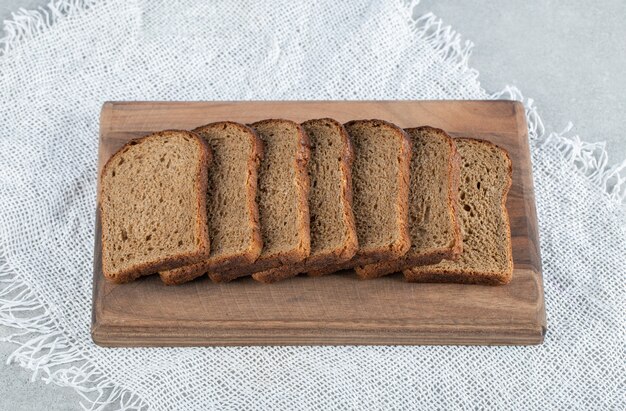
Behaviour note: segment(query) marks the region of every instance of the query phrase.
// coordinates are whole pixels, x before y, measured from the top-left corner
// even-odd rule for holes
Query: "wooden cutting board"
[[[105,346],[204,346],[227,345],[452,344],[492,345],[498,344],[541,344],[546,330],[544,300],[534,195],[525,114],[521,103],[508,101],[395,101],[355,102],[105,102],[101,112],[99,158],[99,170],[115,151],[130,139],[168,128],[189,129],[214,121],[229,120],[247,123],[267,118],[281,117],[300,122],[312,118],[331,117],[343,122],[354,119],[378,118],[390,121],[402,127],[429,125],[445,129],[453,136],[470,136],[489,140],[508,150],[513,162],[513,184],[508,196],[507,206],[511,222],[514,266],[513,280],[509,285],[496,287],[448,284],[407,284],[399,274],[368,281],[358,280],[353,272],[314,278],[302,276],[270,285],[259,284],[248,277],[226,284],[213,284],[206,276],[179,287],[165,287],[155,275],[124,285],[111,284],[102,277],[101,266],[100,218],[97,212],[94,260],[92,337],[97,344]]]

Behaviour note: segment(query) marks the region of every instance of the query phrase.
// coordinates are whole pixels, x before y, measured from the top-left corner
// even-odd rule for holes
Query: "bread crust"
[[[358,277],[362,279],[371,279],[376,278],[416,266],[421,265],[430,265],[438,263],[444,259],[457,259],[462,249],[462,239],[458,214],[458,193],[460,166],[460,156],[457,151],[456,146],[453,140],[444,130],[428,126],[416,127],[418,128],[405,129],[406,133],[427,131],[438,134],[443,135],[448,146],[450,161],[447,168],[447,173],[450,183],[447,187],[447,210],[451,223],[453,231],[453,241],[450,247],[442,247],[433,249],[426,252],[412,253],[409,252],[399,259],[386,261],[357,267],[355,269]]]
[[[106,231],[104,227],[109,218],[101,200],[99,205],[102,227],[102,270],[106,279],[117,284],[130,282],[142,276],[152,274],[160,270],[166,270],[197,262],[208,256],[210,252],[210,242],[208,232],[206,212],[201,212],[206,209],[206,193],[208,185],[208,169],[212,159],[212,152],[210,146],[197,133],[181,130],[164,130],[128,142],[109,159],[101,171],[100,198],[104,197],[107,188],[102,183],[102,178],[118,157],[127,151],[128,147],[141,144],[149,139],[160,138],[175,135],[185,134],[198,144],[200,151],[200,158],[196,170],[196,185],[197,201],[196,205],[198,212],[194,229],[197,237],[200,241],[196,252],[184,253],[169,257],[157,259],[156,261],[139,264],[117,273],[113,273],[107,265],[104,256],[108,254],[109,245],[105,238]]]
[[[357,250],[356,254],[349,260],[342,263],[331,265],[308,271],[308,274],[312,276],[319,276],[329,274],[337,271],[349,269],[362,265],[370,264],[379,261],[392,259],[396,259],[404,255],[410,249],[410,239],[408,227],[408,213],[410,170],[410,163],[412,150],[410,137],[399,127],[389,122],[383,120],[374,119],[370,120],[354,120],[345,124],[346,128],[355,123],[367,123],[373,126],[384,126],[392,130],[400,140],[400,151],[398,155],[398,162],[399,172],[397,177],[398,191],[398,195],[396,199],[398,237],[389,245],[375,249],[366,251],[362,249]]]
[[[461,156],[457,149],[456,143],[451,138],[451,142],[453,149],[453,157],[454,159],[451,165],[451,174],[452,184],[449,190],[449,201],[452,211],[452,217],[454,221],[453,225],[454,227],[454,245],[451,254],[443,259],[457,260],[463,249],[463,245],[461,227],[461,221],[459,213],[459,194],[460,176]]]
[[[216,258],[207,257],[205,261],[199,263],[188,265],[159,273],[161,280],[167,285],[179,285],[192,280],[211,270],[238,266],[252,263],[260,254],[262,247],[262,242],[257,204],[255,200],[257,188],[257,176],[259,163],[263,156],[263,144],[257,133],[253,129],[242,124],[230,121],[223,121],[208,124],[194,129],[193,132],[200,134],[210,129],[227,126],[236,128],[249,136],[252,150],[247,163],[247,182],[246,186],[247,192],[247,205],[248,213],[251,217],[250,221],[252,233],[252,238],[246,251],[241,253],[234,253]],[[206,187],[204,196],[206,199]]]
[[[330,123],[335,126],[340,135],[343,146],[339,165],[342,177],[341,184],[341,195],[339,200],[344,211],[343,215],[344,225],[347,229],[345,242],[337,249],[309,256],[299,263],[288,265],[254,273],[252,277],[256,280],[263,283],[271,283],[292,277],[312,269],[321,268],[329,264],[335,264],[347,261],[353,257],[358,248],[358,243],[352,207],[352,189],[351,168],[354,157],[353,149],[350,138],[342,124],[333,119],[327,118],[309,120],[301,124],[304,129],[307,124],[322,122]]]
[[[509,153],[504,149],[489,141],[466,137],[459,137],[454,140],[459,141],[463,140],[476,144],[484,144],[492,147],[501,152],[508,166],[507,179],[505,185],[502,190],[502,194],[500,206],[506,232],[506,237],[509,239],[507,253],[506,270],[502,272],[481,272],[476,270],[439,268],[435,265],[429,266],[416,267],[409,269],[403,271],[405,279],[410,282],[448,282],[468,284],[499,285],[507,284],[511,281],[514,266],[512,255],[512,247],[510,222],[506,204],[508,193],[512,184],[512,164]]]
[[[258,126],[288,123],[296,128],[299,142],[294,161],[294,167],[296,171],[297,203],[297,220],[299,242],[297,247],[286,252],[264,255],[262,250],[256,259],[247,264],[225,270],[212,270],[208,274],[212,281],[219,283],[232,281],[237,278],[284,265],[289,265],[299,262],[308,257],[310,250],[310,229],[308,201],[309,191],[309,180],[307,170],[307,166],[310,156],[310,142],[308,136],[300,125],[290,120],[282,119],[266,119],[248,125],[253,129]]]

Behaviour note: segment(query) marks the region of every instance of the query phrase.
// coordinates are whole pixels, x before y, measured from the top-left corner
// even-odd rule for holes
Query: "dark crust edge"
[[[461,158],[453,138],[450,142],[453,149],[454,157],[453,163],[451,165],[451,176],[453,183],[450,187],[450,198],[452,210],[452,214],[454,229],[455,241],[451,256],[449,258],[456,261],[462,252],[463,248],[460,213],[459,204],[460,169],[461,163]]]
[[[439,272],[427,272],[416,274],[412,273],[408,274],[405,271],[405,278],[407,282],[426,283],[451,283],[468,284],[489,285],[493,286],[498,285],[504,285],[511,281],[505,277],[499,277],[490,272],[489,274],[463,270],[457,271],[443,270]]]
[[[458,270],[438,269],[434,266],[429,266],[417,267],[403,271],[405,279],[410,282],[447,282],[471,284],[498,285],[503,285],[507,284],[511,281],[513,272],[512,242],[511,237],[510,221],[506,204],[508,193],[512,184],[512,163],[508,151],[489,141],[480,139],[465,137],[459,137],[454,140],[465,140],[473,143],[484,144],[491,146],[499,150],[504,157],[508,166],[507,181],[502,189],[501,210],[507,232],[508,244],[507,250],[508,258],[506,271],[499,273],[460,269]]]
[[[309,191],[309,180],[307,170],[307,164],[310,157],[310,143],[308,135],[300,125],[290,120],[282,119],[265,119],[248,125],[253,129],[257,126],[265,124],[288,124],[296,129],[299,142],[294,162],[294,167],[296,171],[296,178],[298,210],[298,229],[299,239],[297,247],[288,251],[275,253],[271,255],[264,255],[262,250],[256,261],[250,263],[250,264],[219,272],[213,271],[208,273],[212,281],[218,283],[227,282],[239,277],[251,275],[254,273],[278,267],[282,265],[290,265],[300,262],[310,255],[310,226],[308,201]]]
[[[161,258],[153,262],[138,264],[126,270],[115,274],[108,272],[108,267],[105,267],[105,257],[108,245],[104,238],[105,230],[101,229],[102,247],[102,269],[105,279],[117,284],[128,283],[142,276],[152,274],[159,271],[178,267],[182,265],[192,264],[207,257],[210,253],[210,242],[208,232],[206,209],[206,193],[208,186],[208,169],[212,160],[212,152],[210,147],[200,136],[193,132],[182,130],[165,130],[130,141],[120,148],[107,162],[103,168],[100,175],[101,182],[103,182],[102,176],[106,174],[110,166],[118,156],[122,154],[130,146],[139,145],[149,139],[160,138],[180,134],[185,134],[193,139],[200,148],[200,159],[198,163],[197,172],[198,177],[196,186],[197,200],[196,206],[198,211],[195,228],[197,237],[201,240],[197,252],[184,253],[166,258]],[[101,199],[100,208],[102,227],[108,219]],[[102,183],[100,189],[100,198],[104,198],[106,189]]]
[[[161,280],[167,285],[179,285],[192,280],[212,270],[227,267],[233,267],[252,263],[260,254],[262,247],[262,242],[257,204],[255,199],[257,188],[257,176],[259,163],[263,156],[263,144],[257,133],[251,128],[242,124],[230,121],[223,121],[209,124],[195,128],[193,132],[200,134],[208,129],[227,125],[238,129],[250,138],[252,145],[252,152],[248,159],[247,166],[247,206],[251,217],[250,222],[252,229],[252,237],[247,250],[241,253],[235,253],[216,258],[209,257],[204,261],[199,263],[165,271],[159,273]],[[204,192],[206,197],[206,188]]]
[[[342,194],[340,200],[343,210],[344,225],[347,229],[345,241],[339,249],[321,253],[314,255],[312,254],[299,264],[289,265],[255,273],[251,276],[257,281],[264,283],[271,283],[296,276],[309,270],[321,268],[329,264],[338,264],[351,259],[358,250],[358,242],[352,206],[352,187],[351,168],[354,157],[354,153],[350,137],[342,124],[332,118],[321,118],[306,121],[301,124],[303,128],[309,123],[330,123],[335,127],[343,144],[340,165],[340,170],[343,177],[341,183]]]
[[[399,170],[397,183],[399,187],[398,194],[398,228],[400,232],[398,238],[386,247],[381,247],[377,249],[366,251],[359,249],[354,257],[347,261],[342,263],[308,271],[308,274],[312,276],[320,276],[347,269],[351,269],[360,266],[374,263],[380,261],[400,258],[410,249],[410,237],[408,227],[408,209],[410,173],[410,163],[412,151],[412,147],[410,138],[407,133],[396,125],[384,120],[372,119],[370,120],[355,120],[348,122],[344,125],[347,128],[351,125],[358,123],[364,124],[381,125],[388,127],[401,139],[400,153],[398,154],[399,162]]]
[[[423,126],[419,127],[405,129],[406,133],[426,131],[434,133],[442,137],[449,147],[448,180],[449,181],[448,188],[447,210],[450,217],[453,233],[453,242],[451,247],[441,247],[418,253],[411,253],[411,250],[402,258],[395,260],[380,262],[363,266],[355,267],[356,275],[362,279],[369,279],[376,278],[404,270],[419,265],[430,265],[439,263],[444,259],[457,259],[462,249],[462,238],[458,213],[458,190],[460,170],[460,157],[453,139],[444,130],[428,126]]]

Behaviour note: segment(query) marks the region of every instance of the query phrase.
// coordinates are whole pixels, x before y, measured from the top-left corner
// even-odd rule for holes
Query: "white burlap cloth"
[[[626,394],[626,225],[624,173],[617,168],[607,169],[604,147],[564,136],[567,132],[547,135],[531,102],[527,100],[549,326],[544,345],[532,347],[293,347],[105,349],[94,346],[89,335],[99,110],[104,100],[379,99],[479,99],[522,96],[513,88],[491,96],[478,85],[478,73],[467,66],[471,46],[432,15],[412,19],[412,6],[397,2],[279,1],[218,1],[206,6],[196,2],[124,0],[110,1],[53,1],[46,10],[18,13],[5,27],[6,35],[0,47],[0,323],[16,329],[7,339],[16,343],[16,352],[8,359],[32,370],[34,377],[75,388],[86,397],[83,406],[170,409],[499,409],[625,409]]]

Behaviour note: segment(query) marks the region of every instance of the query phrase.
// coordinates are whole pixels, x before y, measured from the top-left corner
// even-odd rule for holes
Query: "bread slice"
[[[422,282],[444,282],[477,283],[493,285],[505,284],[511,281],[513,267],[509,219],[505,205],[508,191],[511,185],[512,167],[508,153],[490,142],[467,138],[454,139],[461,158],[459,197],[459,210],[463,239],[463,251],[456,261],[443,261],[435,265],[417,267],[404,271],[405,278],[409,281]]]
[[[255,201],[257,178],[257,171],[262,153],[262,144],[260,139],[252,129],[239,123],[229,122],[216,122],[193,130],[203,137],[212,148],[214,160],[213,165],[208,173],[207,208],[209,234],[211,239],[211,251],[209,257],[200,263],[159,273],[162,281],[169,285],[180,284],[191,280],[211,270],[224,269],[252,263],[259,256],[262,246],[257,206]]]
[[[300,273],[349,260],[354,256],[358,247],[352,205],[351,168],[353,156],[349,137],[343,126],[333,119],[324,118],[303,122],[302,126],[309,138],[311,146],[310,157],[307,168],[311,186],[309,197],[311,249],[309,257],[299,263],[284,266],[253,274],[255,280],[268,283],[294,276]]]
[[[352,259],[344,263],[330,264],[321,269],[309,271],[310,275],[321,275],[383,260],[396,259],[404,255],[410,247],[408,224],[409,167],[411,155],[411,145],[409,137],[403,130],[392,124],[381,120],[358,120],[347,123],[345,127],[352,140],[355,158],[352,167],[353,195],[353,206],[359,249]]]
[[[354,270],[360,278],[373,278],[400,271],[417,265],[434,264],[444,259],[455,259],[461,252],[462,244],[457,212],[459,165],[460,160],[453,139],[442,130],[426,126],[404,130],[411,137],[413,153],[411,158],[409,200],[409,228],[411,240],[411,248],[402,258],[359,267]]]
[[[102,268],[105,278],[116,283],[129,282],[141,276],[199,261],[209,256],[209,237],[207,229],[206,211],[207,172],[211,158],[211,150],[200,136],[186,131],[168,130],[131,141],[114,154],[104,167],[101,174],[100,203],[102,238]]]
[[[263,248],[260,255],[253,263],[230,270],[210,271],[209,276],[214,282],[224,282],[242,276],[288,264],[294,264],[300,262],[310,254],[309,214],[308,205],[309,182],[307,171],[307,164],[309,157],[309,142],[306,134],[300,125],[289,120],[271,119],[258,122],[251,125],[261,138],[264,146],[264,156],[259,169],[257,200],[259,211]]]

